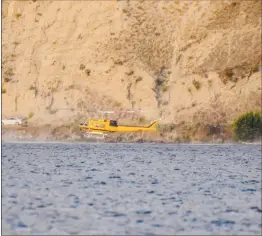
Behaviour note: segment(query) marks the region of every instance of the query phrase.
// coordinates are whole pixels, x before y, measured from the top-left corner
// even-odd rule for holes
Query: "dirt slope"
[[[261,1],[177,1],[27,1],[4,1],[2,16],[2,106],[3,116],[17,115],[24,116],[31,115],[30,122],[38,124],[53,124],[77,122],[84,116],[90,117],[94,114],[77,111],[81,109],[102,110],[141,109],[146,120],[162,118],[161,123],[181,122],[222,123],[230,121],[237,115],[248,110],[260,109],[261,105]],[[68,108],[75,108],[72,113]]]

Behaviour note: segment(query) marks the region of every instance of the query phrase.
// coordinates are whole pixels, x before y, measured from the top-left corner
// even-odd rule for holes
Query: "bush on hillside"
[[[248,140],[253,140],[260,137],[261,136],[262,126],[262,118],[260,113],[258,112],[254,112],[250,111],[252,112],[248,112],[240,116],[234,121],[233,126],[233,131],[235,135],[235,137],[239,140],[245,141]]]
[[[198,90],[200,87],[200,82],[195,80],[195,78],[192,83],[193,83],[194,87]]]
[[[28,117],[28,119],[32,118],[34,115],[34,113],[33,112],[29,112]]]
[[[16,13],[15,15],[17,19],[21,17],[22,14],[20,13]]]

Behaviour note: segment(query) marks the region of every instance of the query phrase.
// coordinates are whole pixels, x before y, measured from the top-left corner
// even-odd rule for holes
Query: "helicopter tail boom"
[[[156,128],[159,122],[160,121],[155,121],[146,128],[154,128],[152,129]]]

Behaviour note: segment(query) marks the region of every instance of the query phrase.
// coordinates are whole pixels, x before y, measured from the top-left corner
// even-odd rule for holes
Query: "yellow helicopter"
[[[118,125],[118,124],[117,120],[107,119],[99,119],[95,120],[89,119],[79,125],[80,129],[81,132],[87,137],[92,137],[92,134],[96,135],[103,135],[103,138],[106,134],[116,132],[132,132],[151,131],[155,131],[157,130],[157,126],[159,122],[158,120],[153,122],[148,126],[138,126],[122,125]],[[113,112],[102,112],[105,113],[115,113]]]

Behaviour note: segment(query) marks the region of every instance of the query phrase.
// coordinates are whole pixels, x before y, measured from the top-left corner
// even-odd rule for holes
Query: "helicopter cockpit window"
[[[110,120],[110,126],[118,126],[117,123],[117,121],[115,120]]]

